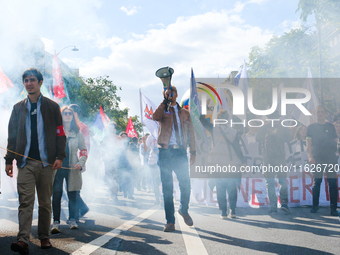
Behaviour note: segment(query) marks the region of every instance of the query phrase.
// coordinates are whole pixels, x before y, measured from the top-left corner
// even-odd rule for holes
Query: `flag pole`
[[[144,130],[143,125],[144,127],[143,119],[142,115],[143,116],[142,110],[143,112],[142,105],[142,99],[141,88],[139,88],[140,103],[140,115],[142,126],[142,132],[144,137]]]

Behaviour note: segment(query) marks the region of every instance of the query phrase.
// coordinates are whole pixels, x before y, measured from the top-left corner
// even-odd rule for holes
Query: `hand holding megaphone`
[[[165,90],[164,94],[164,98],[170,101],[171,101],[173,96],[172,90],[173,89],[169,88]]]

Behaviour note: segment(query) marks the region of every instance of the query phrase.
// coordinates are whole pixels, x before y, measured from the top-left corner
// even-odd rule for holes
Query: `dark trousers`
[[[266,180],[266,184],[267,192],[270,204],[270,206],[272,210],[276,210],[277,208],[277,199],[275,187],[275,177],[277,177],[280,186],[279,191],[280,189],[280,195],[281,205],[287,205],[288,203],[288,189],[286,177],[286,173],[282,172],[275,173],[271,172],[268,172],[264,174],[264,176]]]
[[[117,196],[117,194],[119,190],[119,184],[117,173],[117,169],[115,166],[115,162],[113,161],[106,161],[104,162],[105,166],[105,181],[109,189],[110,195],[112,198]]]
[[[190,185],[189,168],[187,154],[185,149],[162,149],[162,147],[159,151],[159,161],[163,193],[164,201],[164,206],[167,223],[175,223],[174,209],[173,194],[173,180],[172,171],[174,171],[176,175],[179,182],[180,192],[180,209],[183,214],[187,214],[188,212],[190,197]]]
[[[134,184],[132,180],[132,174],[131,169],[123,168],[124,169],[120,168],[122,169],[118,169],[118,178],[120,183],[120,187],[124,194],[127,195],[133,195],[134,193]]]
[[[328,171],[330,167],[328,165],[326,171],[327,180],[329,188],[330,200],[330,204],[331,210],[336,210],[337,207],[338,193],[337,177],[336,173],[333,167],[333,172],[328,172]],[[313,175],[313,185],[312,189],[313,195],[313,207],[317,207],[319,204],[320,189],[323,178],[323,172],[314,172]],[[322,160],[318,159],[317,161],[316,159],[316,164],[326,164],[326,162],[332,162],[336,163],[336,159],[326,160]]]
[[[52,207],[53,213],[53,217],[54,221],[59,221],[60,223],[61,205],[61,199],[63,192],[63,181],[65,178],[66,182],[67,187],[68,186],[68,182],[69,170],[67,169],[59,169],[55,175],[53,186]],[[77,191],[67,191],[68,198],[69,200],[68,204],[69,210],[69,219],[75,219],[76,214],[77,202]]]
[[[219,207],[219,209],[223,212],[221,213],[226,213],[227,209],[227,205],[226,192],[228,192],[228,197],[230,208],[230,209],[235,210],[237,201],[237,185],[238,179],[236,178],[232,178],[228,179],[218,179],[216,183],[216,187],[217,199]]]
[[[338,194],[337,184],[337,180],[333,178],[327,178],[327,181],[329,186],[330,202],[330,206],[332,210],[336,210],[337,206]],[[313,194],[313,207],[317,207],[319,205],[320,187],[322,182],[322,178],[313,178],[313,190],[312,188]]]
[[[75,219],[79,220],[80,216],[84,215],[89,209],[85,202],[83,200],[80,195],[80,191],[77,191],[76,206],[76,214]]]
[[[132,180],[133,170],[125,153],[124,153],[119,156],[117,167],[117,171],[119,182],[120,190],[124,191],[124,195],[133,195],[134,191],[134,184]]]

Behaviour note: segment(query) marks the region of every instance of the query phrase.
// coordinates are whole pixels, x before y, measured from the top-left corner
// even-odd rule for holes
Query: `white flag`
[[[312,115],[313,116],[307,116],[302,113],[296,106],[293,107],[290,116],[291,116],[297,121],[307,127],[311,124],[311,123],[316,121],[315,110],[318,105],[319,105],[319,101],[314,89],[313,81],[311,73],[309,67],[308,70],[308,76],[303,85],[303,88],[307,89],[311,94],[311,98],[307,104],[306,107],[308,110]],[[299,94],[298,98],[304,97],[303,96],[303,94]]]
[[[141,104],[142,110],[141,108],[142,118],[142,122],[148,129],[153,137],[157,140],[158,138],[158,132],[159,126],[158,122],[153,120],[152,117],[153,113],[156,109],[157,108],[155,104],[145,96],[141,93]]]

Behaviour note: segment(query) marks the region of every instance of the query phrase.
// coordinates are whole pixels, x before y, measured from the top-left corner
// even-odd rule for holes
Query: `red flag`
[[[14,86],[11,81],[3,72],[0,66],[0,93],[2,93],[8,90],[9,88],[14,87]]]
[[[59,64],[57,55],[55,52],[53,59],[53,87],[54,97],[60,99],[66,97],[65,89],[60,67]]]
[[[131,117],[130,117],[127,125],[126,132],[129,138],[130,137],[138,137],[138,135],[134,128],[133,123],[131,119]]]

